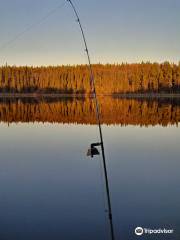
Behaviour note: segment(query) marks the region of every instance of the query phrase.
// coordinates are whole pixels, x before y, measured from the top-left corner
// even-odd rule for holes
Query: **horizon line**
[[[169,63],[171,65],[178,65],[180,64],[180,60],[178,61],[171,61],[167,60],[161,61],[145,61],[141,60],[143,61],[131,62],[126,62],[128,61],[122,62],[117,62],[109,63],[111,62],[103,63],[99,62],[95,63],[92,63],[92,65],[100,65],[104,66],[109,65],[126,65],[143,64],[159,64]],[[8,62],[7,61],[4,65],[0,65],[0,69],[2,67],[35,67],[71,67],[86,66],[89,64],[87,63],[82,63],[66,64],[68,63],[62,64],[41,64],[37,65],[27,64],[23,65],[15,64],[8,64]]]

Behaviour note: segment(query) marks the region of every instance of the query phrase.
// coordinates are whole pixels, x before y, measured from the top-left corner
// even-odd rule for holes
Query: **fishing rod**
[[[108,215],[110,227],[111,239],[114,240],[115,240],[114,232],[114,228],[112,215],[112,211],[110,194],[108,178],[106,163],[105,153],[103,137],[101,123],[99,107],[99,103],[98,103],[96,90],[94,74],[92,68],[92,66],[89,52],[85,35],[80,19],[79,15],[76,9],[74,4],[73,4],[72,0],[66,0],[71,6],[74,12],[76,17],[77,17],[77,21],[80,28],[83,40],[85,46],[85,50],[87,55],[89,68],[90,78],[90,82],[94,100],[95,98],[96,112],[97,120],[98,124],[100,139],[100,143],[95,143],[91,144],[91,148],[88,151],[87,155],[92,157],[99,154],[98,150],[94,147],[99,146],[101,146],[102,157],[103,161],[104,174],[105,180],[106,190],[108,209]]]

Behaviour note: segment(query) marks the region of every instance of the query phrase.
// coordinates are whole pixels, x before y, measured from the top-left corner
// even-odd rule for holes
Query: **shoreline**
[[[92,95],[88,94],[70,94],[52,93],[0,93],[0,98],[81,98],[92,97]],[[180,93],[123,93],[121,94],[97,94],[98,97],[104,97],[123,98],[180,98]]]
[[[115,98],[180,98],[180,93],[128,93],[124,94],[112,94],[111,96]]]

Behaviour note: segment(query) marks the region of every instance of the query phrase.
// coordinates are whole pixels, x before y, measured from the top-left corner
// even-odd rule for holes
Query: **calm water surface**
[[[50,240],[68,239],[87,240],[104,240],[109,239],[109,228],[105,209],[106,207],[101,156],[91,159],[86,157],[86,152],[91,142],[98,141],[98,128],[93,124],[94,118],[88,118],[89,110],[86,100],[78,100],[78,104],[74,101],[63,101],[64,110],[60,107],[62,100],[47,103],[40,101],[26,102],[2,100],[0,106],[0,189],[0,240]],[[124,101],[115,99],[110,103],[104,99],[104,105],[109,104],[109,109],[102,107],[103,123],[103,129],[110,187],[112,200],[116,239],[121,240],[140,239],[134,235],[134,228],[138,226],[150,228],[173,228],[175,232],[172,236],[158,236],[158,239],[180,239],[180,190],[179,186],[180,178],[179,170],[180,166],[180,129],[178,125],[180,108],[178,103],[164,101],[163,103],[131,100],[126,100],[127,111],[121,106],[125,106]],[[155,237],[144,236],[143,239],[155,239]],[[113,109],[119,106],[115,116]]]

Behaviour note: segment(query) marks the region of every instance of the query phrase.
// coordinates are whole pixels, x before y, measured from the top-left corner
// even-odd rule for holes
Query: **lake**
[[[104,240],[109,239],[109,224],[106,211],[107,205],[104,184],[104,180],[101,155],[90,159],[86,155],[90,143],[99,141],[98,129],[96,125],[95,108],[93,98],[42,98],[0,98],[0,190],[0,240],[21,240],[48,239]],[[158,235],[159,239],[180,239],[180,189],[179,185],[180,179],[180,162],[179,158],[180,152],[180,100],[172,98],[147,99],[143,98],[136,99],[109,97],[100,97],[99,99],[108,172],[116,239],[123,240],[142,239],[134,234],[134,229],[137,227],[174,229],[174,234]],[[155,235],[144,235],[144,239],[157,239]]]

